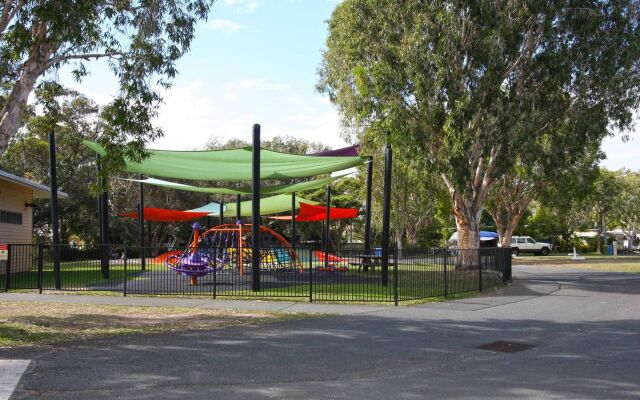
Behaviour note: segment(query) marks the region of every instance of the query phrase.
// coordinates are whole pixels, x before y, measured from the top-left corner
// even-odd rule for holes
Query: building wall
[[[31,207],[25,206],[25,203],[33,203],[33,193],[32,189],[7,181],[0,179],[0,210],[3,210],[22,214],[22,224],[0,223],[0,244],[32,244],[33,215],[33,211]],[[11,267],[11,272],[18,272],[27,270],[31,268],[32,257],[24,253],[31,253],[23,248],[15,253]],[[4,274],[6,265],[6,261],[0,261],[0,274]]]

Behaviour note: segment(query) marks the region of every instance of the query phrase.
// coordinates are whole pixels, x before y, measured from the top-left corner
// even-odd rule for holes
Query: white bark
[[[49,65],[49,60],[55,49],[55,45],[46,37],[46,25],[42,23],[35,26],[33,32],[35,40],[33,45],[29,50],[27,61],[24,63],[22,72],[19,79],[14,85],[6,100],[3,108],[0,112],[0,153],[5,152],[10,140],[15,134],[21,125],[22,114],[26,106],[29,95],[33,90],[39,76],[42,75]]]

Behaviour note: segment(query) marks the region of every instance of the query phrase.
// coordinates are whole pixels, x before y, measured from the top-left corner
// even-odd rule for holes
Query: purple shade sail
[[[328,150],[307,155],[311,156],[323,156],[346,157],[353,157],[358,156],[359,149],[359,145],[358,144],[347,147],[333,150]]]

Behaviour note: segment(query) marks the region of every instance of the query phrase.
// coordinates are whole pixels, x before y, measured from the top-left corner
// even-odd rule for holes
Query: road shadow
[[[0,350],[1,357],[36,358],[32,368],[24,377],[13,399],[51,398],[86,399],[128,398],[133,399],[205,399],[328,398],[492,398],[499,399],[552,397],[556,398],[611,399],[634,398],[640,391],[637,370],[640,365],[640,319],[613,319],[594,322],[568,323],[546,320],[493,318],[478,320],[433,319],[422,321],[397,320],[370,316],[351,316],[293,320],[256,326],[126,337],[72,343],[39,349]],[[533,349],[510,354],[481,350],[476,347],[499,340],[533,344]]]

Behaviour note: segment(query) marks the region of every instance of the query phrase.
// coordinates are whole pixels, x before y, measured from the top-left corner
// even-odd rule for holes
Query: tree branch
[[[48,61],[47,68],[53,65],[61,62],[70,60],[75,59],[83,59],[88,61],[92,58],[97,59],[107,57],[111,57],[122,56],[126,54],[123,52],[109,52],[105,53],[99,53],[77,54],[66,55],[52,58]]]
[[[0,33],[3,33],[6,29],[11,21],[16,15],[26,4],[28,0],[20,0],[13,6],[14,0],[5,0],[2,10],[2,14],[0,14]]]

